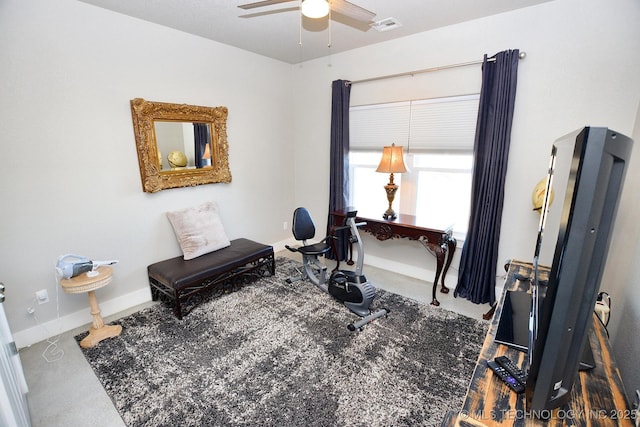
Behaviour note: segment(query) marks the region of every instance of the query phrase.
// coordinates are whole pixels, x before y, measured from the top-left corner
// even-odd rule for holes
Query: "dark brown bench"
[[[243,284],[262,276],[275,274],[275,263],[273,247],[255,242],[244,238],[240,238],[231,241],[231,246],[186,261],[180,256],[152,264],[148,266],[148,274],[152,297],[154,301],[160,299],[173,305],[173,310],[176,317],[180,319],[190,311],[206,297],[215,292],[221,293],[236,289]]]

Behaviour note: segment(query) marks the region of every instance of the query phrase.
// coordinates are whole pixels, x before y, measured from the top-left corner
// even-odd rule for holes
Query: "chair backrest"
[[[303,241],[311,239],[315,236],[315,226],[308,210],[304,207],[300,207],[294,210],[293,217],[292,232],[296,240]]]

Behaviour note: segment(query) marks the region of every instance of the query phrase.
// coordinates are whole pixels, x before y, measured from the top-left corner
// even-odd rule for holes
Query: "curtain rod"
[[[353,85],[357,83],[361,83],[392,78],[399,77],[408,76],[412,76],[416,74],[431,72],[436,71],[473,65],[481,64],[485,61],[482,60],[468,62],[441,66],[408,72],[381,76],[358,80],[351,81],[346,83],[348,85]],[[519,59],[524,59],[526,56],[526,52],[519,52]],[[494,62],[496,58],[488,58],[488,62]]]

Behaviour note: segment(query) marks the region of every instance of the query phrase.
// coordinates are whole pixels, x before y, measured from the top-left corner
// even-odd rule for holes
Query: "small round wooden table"
[[[100,266],[95,271],[81,274],[69,279],[61,279],[60,283],[65,293],[82,293],[87,292],[92,316],[93,316],[93,323],[89,330],[89,335],[80,342],[81,348],[89,348],[94,346],[104,339],[121,335],[122,327],[119,325],[105,325],[100,313],[100,311],[94,291],[108,284],[112,281],[112,268],[107,266]]]

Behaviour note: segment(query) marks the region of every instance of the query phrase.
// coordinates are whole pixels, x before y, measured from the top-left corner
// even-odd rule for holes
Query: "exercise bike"
[[[345,226],[334,228],[334,233],[316,244],[308,244],[307,241],[315,237],[315,226],[307,208],[299,207],[294,212],[293,216],[292,231],[296,240],[301,241],[303,245],[299,247],[285,246],[289,251],[301,253],[303,260],[303,268],[300,276],[287,279],[287,283],[307,279],[319,288],[341,302],[350,310],[362,318],[358,321],[350,324],[346,327],[351,331],[362,330],[366,324],[378,318],[387,316],[390,311],[386,307],[372,313],[369,308],[375,297],[375,287],[368,282],[362,271],[364,258],[363,246],[358,227],[366,223],[355,223],[357,210],[348,210]],[[356,244],[358,254],[355,270],[339,270],[339,259],[335,268],[329,275],[327,266],[318,259],[326,254],[334,247],[335,231],[349,229],[349,242]]]

